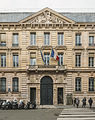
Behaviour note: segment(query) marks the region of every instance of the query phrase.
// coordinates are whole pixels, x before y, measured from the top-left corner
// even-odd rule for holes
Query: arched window
[[[14,77],[12,81],[12,91],[14,92],[18,92],[19,90],[19,79],[16,77]]]
[[[2,77],[1,79],[0,77],[0,92],[6,92],[6,78]]]

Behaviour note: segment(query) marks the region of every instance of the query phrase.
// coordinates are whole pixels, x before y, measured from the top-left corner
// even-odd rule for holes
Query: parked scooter
[[[11,101],[7,100],[6,102],[5,109],[8,109],[6,110],[11,109],[12,109],[12,105]]]
[[[32,105],[32,109],[36,109],[36,101],[34,101]]]
[[[18,105],[17,100],[13,100],[12,103],[12,109],[18,109]]]
[[[6,108],[6,101],[4,101],[6,100],[2,101],[1,109],[5,110]]]
[[[25,105],[23,101],[21,99],[18,105],[18,109],[24,109],[24,105]]]
[[[29,101],[28,101],[25,106],[25,109],[30,109],[30,105],[33,104]]]

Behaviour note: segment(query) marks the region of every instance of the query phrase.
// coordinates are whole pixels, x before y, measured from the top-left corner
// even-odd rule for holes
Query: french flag
[[[58,61],[59,61],[59,59],[58,55],[56,55],[52,47],[51,56],[51,57]]]

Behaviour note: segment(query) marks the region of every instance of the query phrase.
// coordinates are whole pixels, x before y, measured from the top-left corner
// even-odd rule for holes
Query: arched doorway
[[[40,82],[40,104],[43,105],[53,105],[53,81],[51,77],[47,76],[46,76],[42,78]]]

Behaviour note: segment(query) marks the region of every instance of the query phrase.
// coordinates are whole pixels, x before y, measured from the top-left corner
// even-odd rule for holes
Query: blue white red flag
[[[58,56],[54,51],[52,47],[51,56],[51,57],[58,61],[59,61],[59,57]]]

